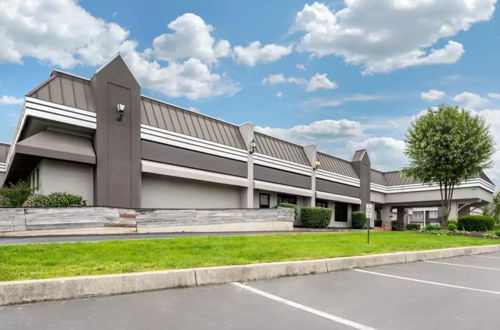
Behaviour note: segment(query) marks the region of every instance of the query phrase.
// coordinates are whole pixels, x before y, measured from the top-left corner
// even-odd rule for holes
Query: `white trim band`
[[[142,160],[142,172],[183,178],[208,182],[231,185],[243,187],[248,187],[248,179],[245,178],[218,173],[195,169],[179,166],[144,160]]]
[[[317,171],[316,178],[336,182],[353,186],[358,187],[360,187],[360,181],[359,179],[346,176],[339,174],[318,169]]]
[[[316,198],[334,201],[356,204],[360,205],[362,201],[358,198],[348,196],[329,193],[318,191],[316,193]]]
[[[254,157],[254,164],[274,168],[307,176],[311,176],[312,170],[310,166],[299,164],[269,156],[255,152]]]
[[[312,197],[314,193],[310,190],[302,188],[295,187],[279,184],[268,182],[256,180],[254,180],[254,188],[256,189],[272,191],[283,193],[286,193],[294,195],[298,195],[308,197]]]

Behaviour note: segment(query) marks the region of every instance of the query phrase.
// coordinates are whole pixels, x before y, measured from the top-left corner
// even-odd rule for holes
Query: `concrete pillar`
[[[458,217],[458,202],[454,201],[452,201],[451,204],[450,212],[449,216],[449,220],[456,220]]]
[[[391,221],[392,213],[392,207],[393,206],[385,204],[387,205],[383,205],[382,212],[382,220],[387,221]]]
[[[371,168],[371,163],[366,149],[356,151],[352,159],[352,163],[353,167],[359,178],[360,182],[360,196],[361,202],[360,211],[366,212],[366,205],[371,202],[370,194],[371,186],[370,178]]]
[[[398,226],[400,229],[404,229],[405,225],[406,225],[405,220],[405,208],[403,207],[398,207],[397,210],[397,220]]]
[[[311,169],[311,188],[312,196],[310,200],[309,206],[313,206],[312,207],[316,206],[316,176],[317,164],[316,166],[317,155],[316,146],[314,145],[310,145],[303,147],[306,155],[310,163]]]
[[[246,189],[243,207],[248,208],[254,208],[254,158],[253,152],[250,145],[253,140],[254,142],[254,124],[250,123],[246,123],[239,126],[239,130],[248,151],[247,164],[247,175],[248,185]]]

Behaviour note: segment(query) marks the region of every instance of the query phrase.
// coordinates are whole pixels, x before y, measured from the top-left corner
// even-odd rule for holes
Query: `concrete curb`
[[[241,282],[289,276],[323,273],[335,271],[400,263],[405,263],[462,256],[496,252],[500,252],[500,245],[488,245],[484,246],[465,247],[423,251],[393,253],[351,257],[347,257],[300,261],[266,263],[245,265],[212,267],[162,271],[75,277],[35,280],[0,282],[0,305],[7,305],[52,300],[59,300],[121,294],[175,288],[227,283],[236,281]]]

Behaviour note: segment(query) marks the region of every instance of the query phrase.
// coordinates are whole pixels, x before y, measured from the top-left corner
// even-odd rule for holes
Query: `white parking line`
[[[499,291],[488,290],[462,286],[449,284],[445,283],[430,281],[423,280],[393,275],[364,270],[358,269],[352,269],[355,271],[374,275],[404,280],[427,284],[446,287],[465,290],[484,293],[488,293],[498,295],[500,295]]]
[[[487,270],[500,271],[500,268],[486,267],[480,266],[476,266],[463,264],[451,263],[446,262],[428,261],[423,261],[427,263],[437,264],[448,265],[460,267],[471,268]]]
[[[374,328],[370,327],[364,325],[344,318],[320,311],[315,309],[298,303],[263,291],[246,285],[238,282],[233,282],[232,284],[238,287],[249,291],[267,298],[284,304],[295,308],[312,314],[350,327],[355,329],[364,330],[375,330]]]

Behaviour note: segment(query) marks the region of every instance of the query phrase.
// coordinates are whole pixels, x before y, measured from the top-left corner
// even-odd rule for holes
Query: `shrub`
[[[426,231],[436,231],[441,230],[441,227],[436,225],[428,225],[423,229]]]
[[[489,231],[493,230],[495,223],[494,218],[490,216],[478,215],[470,215],[468,216],[463,216],[459,218],[457,223],[459,230],[472,231],[482,232]]]
[[[291,208],[295,209],[294,210],[294,217],[296,221],[298,217],[298,209],[297,205],[289,203],[280,203],[276,206],[280,207]]]
[[[31,196],[25,201],[24,206],[31,207],[79,207],[86,206],[86,201],[80,196],[73,195],[68,193],[55,192],[48,195],[36,194]]]
[[[394,231],[403,231],[405,227],[404,228],[404,224],[400,223],[396,220],[392,220],[391,223],[391,229]]]
[[[332,209],[319,207],[302,207],[301,210],[301,220],[305,227],[312,228],[326,228],[330,222],[332,214]]]
[[[495,231],[495,235],[498,237],[500,237],[500,231]]]
[[[352,227],[355,229],[360,229],[365,228],[365,227],[367,223],[366,213],[361,211],[354,211],[356,212],[352,212],[352,217],[351,215],[352,221]]]
[[[451,231],[456,231],[458,230],[458,226],[456,221],[448,221],[447,226],[448,226],[448,230]]]
[[[32,195],[35,189],[30,187],[29,184],[23,181],[19,181],[18,183],[9,185],[8,187],[0,189],[0,206],[9,207],[21,207],[29,196]]]
[[[383,223],[383,220],[381,219],[378,219],[374,220],[374,226],[377,227],[382,227]]]
[[[406,230],[419,231],[421,229],[421,225],[420,224],[412,223],[411,223],[406,225]]]

